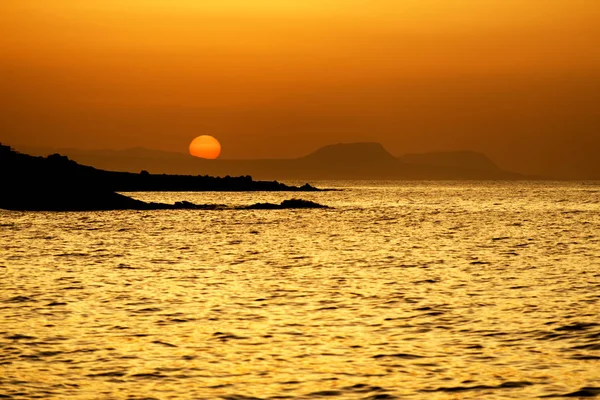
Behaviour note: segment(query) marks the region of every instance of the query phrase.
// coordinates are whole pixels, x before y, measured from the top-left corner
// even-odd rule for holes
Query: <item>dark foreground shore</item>
[[[285,200],[278,204],[270,203],[257,203],[246,206],[230,206],[222,204],[196,204],[185,201],[178,202],[171,204],[151,202],[149,203],[134,199],[117,193],[79,192],[29,193],[23,196],[23,191],[16,195],[7,196],[3,194],[0,198],[0,209],[15,211],[104,211],[127,210],[259,210],[305,209],[326,208],[330,207],[310,201],[299,199],[291,199]]]
[[[0,209],[27,211],[84,211],[117,210],[211,209],[278,209],[301,208],[321,208],[326,207],[313,202],[296,199],[286,200],[279,204],[260,203],[244,207],[231,207],[213,204],[199,205],[187,202],[179,202],[174,204],[148,203],[130,198],[115,192],[164,191],[264,191],[313,192],[322,190],[307,184],[300,186],[291,186],[275,181],[254,181],[250,176],[234,177],[222,177],[171,175],[154,175],[143,171],[139,174],[99,170],[92,167],[80,165],[66,157],[57,154],[46,157],[35,157],[13,151],[10,147],[0,145]]]

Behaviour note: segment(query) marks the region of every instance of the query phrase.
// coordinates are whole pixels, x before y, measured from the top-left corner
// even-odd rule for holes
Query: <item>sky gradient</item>
[[[192,138],[208,133],[222,142],[222,158],[283,158],[300,156],[329,143],[377,140],[396,156],[410,152],[469,149],[484,152],[504,168],[525,172],[572,176],[600,169],[596,152],[600,147],[600,3],[596,0],[392,0],[214,1],[173,0],[19,0],[0,3],[0,141],[12,145],[120,149],[139,146],[185,153]]]

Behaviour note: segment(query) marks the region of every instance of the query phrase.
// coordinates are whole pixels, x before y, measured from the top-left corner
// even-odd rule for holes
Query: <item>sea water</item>
[[[0,211],[0,398],[124,398],[271,399],[335,397],[353,399],[482,399],[600,396],[600,183],[366,182],[323,182],[321,186],[338,187],[341,191],[310,193],[134,193],[129,195],[146,201],[216,203],[235,206],[298,197],[329,205],[333,209],[192,211],[186,210],[46,213]]]

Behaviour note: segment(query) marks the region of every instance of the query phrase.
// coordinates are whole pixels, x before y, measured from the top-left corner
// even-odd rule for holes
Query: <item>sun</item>
[[[191,155],[197,157],[207,159],[214,159],[218,158],[221,152],[221,146],[218,140],[213,137],[209,135],[204,135],[196,137],[190,144],[189,147],[189,151]]]

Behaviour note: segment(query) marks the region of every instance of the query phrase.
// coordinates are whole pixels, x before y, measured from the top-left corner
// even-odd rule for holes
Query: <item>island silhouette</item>
[[[181,153],[135,148],[124,150],[89,150],[63,149],[57,150],[78,162],[107,170],[135,172],[145,170],[157,173],[221,176],[241,176],[250,175],[257,179],[270,180],[276,179],[299,180],[507,180],[532,179],[521,174],[503,170],[497,166],[484,154],[471,151],[435,152],[419,154],[409,154],[397,157],[389,153],[382,144],[374,142],[342,143],[324,146],[309,154],[298,158],[288,159],[254,159],[242,160],[228,159],[204,160]],[[53,149],[31,149],[38,155],[49,155]]]
[[[109,210],[206,209],[278,209],[301,208],[325,208],[327,207],[313,202],[297,199],[285,200],[279,204],[259,203],[248,206],[234,207],[218,204],[197,205],[189,202],[178,202],[174,204],[148,203],[130,198],[116,192],[155,191],[257,191],[311,192],[322,190],[307,184],[299,187],[286,185],[278,182],[256,181],[249,176],[231,177],[221,177],[154,174],[144,171],[137,173],[106,171],[79,164],[65,156],[55,154],[45,157],[27,155],[14,151],[11,147],[0,144],[0,174],[2,185],[2,193],[0,197],[0,208],[10,210],[33,211],[86,211]]]

